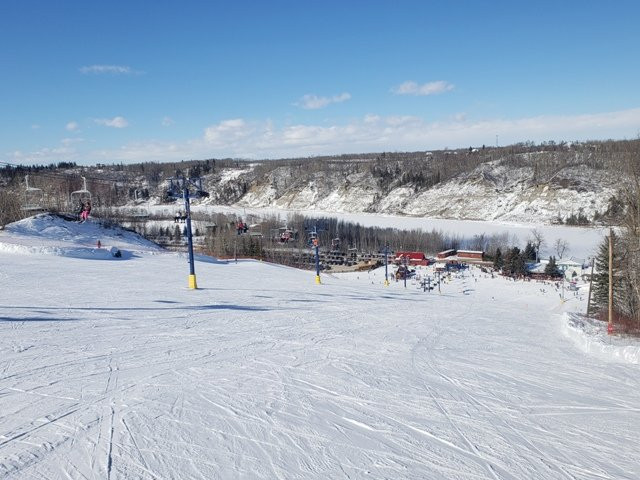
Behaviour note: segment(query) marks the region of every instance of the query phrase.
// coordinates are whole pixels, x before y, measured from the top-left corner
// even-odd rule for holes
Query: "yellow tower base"
[[[389,286],[389,282],[388,279],[385,279],[384,284],[384,286]]]
[[[193,275],[189,275],[189,288],[192,289],[197,289],[196,275],[195,274]]]
[[[315,279],[315,283],[317,284],[321,284],[321,280],[319,275],[316,275]]]

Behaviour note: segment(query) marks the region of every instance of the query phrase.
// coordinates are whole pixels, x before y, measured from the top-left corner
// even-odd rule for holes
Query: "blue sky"
[[[107,2],[2,0],[0,8],[0,161],[25,164],[73,161],[82,164],[177,160],[215,157],[270,158],[363,152],[427,150],[531,141],[636,138],[640,132],[639,2],[407,1],[180,1],[111,1]]]

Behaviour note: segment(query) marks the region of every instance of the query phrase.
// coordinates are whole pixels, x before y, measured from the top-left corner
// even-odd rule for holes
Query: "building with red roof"
[[[429,265],[429,260],[423,252],[396,252],[396,256],[394,260],[395,264],[403,264],[406,257],[408,265],[417,266],[425,266]]]

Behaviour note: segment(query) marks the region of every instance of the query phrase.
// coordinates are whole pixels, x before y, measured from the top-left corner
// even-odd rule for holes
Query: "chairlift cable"
[[[25,169],[30,171],[29,175],[55,179],[73,179],[83,175],[76,173],[56,173],[49,171],[37,170],[32,172],[32,170],[38,167],[13,164],[6,162],[0,162],[0,165],[17,169]],[[95,182],[107,184],[114,184],[119,182],[123,182],[123,180],[111,179],[106,179],[84,175],[84,177],[92,182]],[[83,169],[85,167],[77,167]]]

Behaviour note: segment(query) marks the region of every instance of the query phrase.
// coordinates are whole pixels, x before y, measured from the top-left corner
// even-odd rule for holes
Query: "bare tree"
[[[19,198],[9,192],[0,191],[0,226],[3,226],[9,223],[19,220],[24,216],[24,212],[21,212]]]
[[[554,248],[558,258],[562,259],[564,255],[569,248],[569,245],[567,241],[563,239],[559,238],[558,237],[554,243]]]
[[[541,247],[546,243],[542,232],[535,228],[531,230],[531,237],[530,241],[534,247],[536,251],[536,262],[539,262],[539,252]]]
[[[637,142],[631,142],[623,145],[624,149],[619,154],[625,172],[626,181],[622,183],[619,194],[623,202],[625,208],[622,225],[623,229],[621,242],[624,244],[625,258],[621,274],[628,291],[623,293],[629,300],[626,314],[635,319],[637,329],[640,325],[640,274],[638,270],[640,266],[640,160]]]

